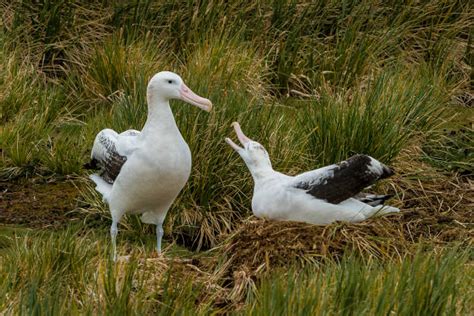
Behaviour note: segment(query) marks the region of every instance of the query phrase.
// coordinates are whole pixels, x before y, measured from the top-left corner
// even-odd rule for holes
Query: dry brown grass
[[[469,218],[469,213],[472,217],[472,211],[474,204],[473,178],[468,176],[462,176],[458,174],[440,172],[436,170],[430,165],[419,160],[420,147],[414,147],[403,151],[397,161],[395,168],[402,171],[391,183],[392,188],[396,191],[397,195],[405,209],[415,209],[424,211],[430,213],[441,215],[449,213],[456,213],[460,216]]]

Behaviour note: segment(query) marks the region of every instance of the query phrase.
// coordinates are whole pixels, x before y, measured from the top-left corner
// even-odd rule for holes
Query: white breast
[[[191,171],[191,154],[188,146],[181,137],[172,141],[158,140],[152,146],[140,148],[127,160],[122,169],[114,184],[112,194],[113,207],[119,208],[127,212],[140,213],[153,209],[167,208],[176,197],[187,182]]]

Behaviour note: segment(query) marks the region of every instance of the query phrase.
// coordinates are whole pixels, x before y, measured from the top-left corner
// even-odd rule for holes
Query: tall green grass
[[[462,276],[469,268],[465,255],[454,251],[439,257],[431,255],[418,254],[412,259],[383,266],[377,262],[363,262],[355,258],[345,258],[341,263],[320,268],[307,268],[301,271],[292,271],[280,274],[273,274],[262,282],[256,294],[247,301],[251,307],[246,314],[255,315],[335,315],[386,315],[394,313],[398,315],[458,315],[468,313],[473,304],[468,284],[472,284],[472,273]]]
[[[238,120],[247,135],[263,144],[269,152],[275,169],[293,174],[344,159],[355,153],[367,153],[389,164],[412,142],[433,136],[423,149],[442,169],[454,158],[457,170],[468,169],[470,156],[462,156],[458,149],[471,144],[463,136],[453,144],[440,135],[440,114],[470,96],[472,57],[472,7],[464,1],[304,1],[285,0],[265,1],[164,1],[136,0],[127,2],[89,1],[43,1],[17,0],[0,4],[2,19],[0,30],[0,155],[0,181],[11,181],[19,177],[74,176],[81,182],[80,206],[84,218],[83,229],[41,233],[16,231],[0,235],[0,314],[204,314],[224,312],[240,305],[240,314],[342,314],[459,315],[472,310],[472,271],[467,253],[420,254],[399,262],[364,261],[350,256],[341,262],[307,267],[302,271],[276,271],[257,281],[257,290],[248,293],[245,306],[229,297],[228,280],[219,280],[219,271],[199,271],[184,264],[145,257],[155,245],[153,229],[132,216],[122,221],[118,254],[131,254],[128,262],[115,265],[109,261],[108,210],[86,176],[81,164],[87,161],[95,134],[103,128],[140,129],[146,118],[146,83],[156,71],[171,70],[179,73],[194,91],[213,100],[215,110],[208,114],[177,100],[171,102],[176,121],[193,154],[193,171],[188,183],[173,205],[166,220],[166,235],[189,248],[203,249],[215,246],[221,235],[232,231],[250,211],[251,177],[241,159],[222,139],[234,135],[229,123]],[[182,255],[173,245],[166,252],[167,259]],[[219,256],[215,249],[209,256]],[[445,150],[444,141],[452,145]]]
[[[445,95],[435,90],[432,84],[433,78],[427,78],[422,74],[413,73],[409,71],[396,70],[387,71],[368,82],[366,87],[349,93],[333,94],[323,91],[319,100],[304,102],[300,108],[299,123],[308,133],[308,148],[314,159],[314,166],[326,165],[346,158],[355,153],[363,153],[371,155],[386,163],[390,163],[409,142],[413,138],[430,132],[439,122],[439,118],[443,110],[439,105],[448,102]]]
[[[175,277],[178,272],[173,272],[165,267],[163,271],[156,270],[153,261],[138,260],[138,252],[142,253],[144,248],[132,251],[131,258],[123,264],[116,264],[108,259],[108,240],[103,240],[100,236],[73,230],[54,233],[15,232],[9,236],[2,236],[8,241],[0,250],[0,312],[10,314],[33,314],[37,315],[73,313],[84,314],[138,314],[153,312],[164,314],[182,311],[189,312],[196,309],[195,300],[200,291],[194,292],[203,285],[189,281],[176,283]],[[204,304],[198,308],[205,311],[208,307]]]

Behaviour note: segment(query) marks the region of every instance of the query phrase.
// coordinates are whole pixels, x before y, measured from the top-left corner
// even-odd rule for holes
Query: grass
[[[0,309],[8,314],[61,314],[67,311],[77,314],[143,314],[156,313],[165,315],[178,314],[221,312],[230,309],[219,304],[227,293],[214,276],[220,271],[202,271],[195,264],[206,260],[206,254],[187,254],[188,261],[179,258],[183,251],[176,247],[168,251],[167,259],[146,257],[144,245],[133,249],[128,260],[113,265],[107,254],[109,243],[101,234],[72,229],[45,233],[28,231],[2,232],[2,239],[7,240],[1,247],[0,286]],[[382,261],[372,259],[367,261],[353,255],[345,255],[340,262],[332,261],[298,270],[277,270],[267,273],[248,294],[244,305],[239,310],[238,314],[258,315],[271,313],[299,315],[316,314],[385,314],[394,312],[400,315],[422,315],[428,312],[433,315],[458,315],[467,312],[472,303],[472,271],[469,257],[473,254],[459,249],[428,254],[421,251],[412,257]],[[120,253],[125,249],[121,242]],[[207,256],[218,255],[211,251]]]
[[[62,313],[68,310],[78,313],[131,313],[140,313],[143,300],[150,300],[146,310],[152,311],[156,299],[150,296],[146,287],[142,287],[146,280],[153,277],[153,272],[141,264],[138,253],[133,254],[128,264],[117,266],[109,260],[108,241],[95,234],[81,232],[73,229],[54,233],[37,233],[29,231],[19,232],[2,236],[6,241],[1,251],[2,273],[1,290],[3,294],[0,304],[2,311],[13,313],[41,314]],[[166,288],[167,271],[163,271],[162,279],[154,286],[163,290],[161,304],[170,305],[180,291]],[[184,295],[190,295],[189,290]],[[143,246],[139,252],[144,251]],[[183,284],[185,290],[187,285]]]
[[[370,81],[363,91],[335,95],[323,92],[318,101],[311,101],[300,110],[301,117],[300,125],[305,126],[307,131],[311,131],[308,136],[310,153],[314,156],[315,166],[324,166],[343,159],[355,153],[367,153],[386,163],[390,163],[410,141],[414,137],[418,134],[432,130],[442,111],[438,104],[446,97],[434,91],[431,83],[434,78],[423,78],[423,74],[419,74],[401,71],[388,71]],[[407,80],[404,78],[416,78],[420,80]]]
[[[468,313],[469,298],[463,294],[468,290],[457,277],[467,266],[463,266],[463,255],[455,251],[448,255],[438,258],[431,256],[417,255],[412,259],[383,266],[377,262],[364,262],[352,257],[344,258],[339,264],[330,264],[321,268],[313,268],[272,275],[262,280],[257,294],[247,301],[251,307],[248,314],[255,315],[269,314],[290,315],[384,315],[394,313],[401,315],[453,315]],[[468,275],[467,279],[473,277]],[[466,280],[466,285],[470,282]]]
[[[453,119],[446,122],[434,133],[432,138],[423,145],[424,159],[439,169],[445,171],[458,173],[467,176],[472,176],[473,169],[471,167],[474,162],[472,140],[474,136],[474,130],[471,122],[465,120],[466,117],[470,118],[471,113],[469,108],[459,107],[454,107],[453,112]]]
[[[472,179],[472,6],[462,1],[425,1],[421,3],[392,1],[301,1],[285,0],[244,2],[219,0],[194,2],[138,0],[114,3],[101,1],[24,1],[1,3],[2,22],[0,28],[0,145],[0,184],[41,178],[43,183],[69,178],[79,189],[76,213],[85,229],[101,233],[84,232],[73,224],[65,231],[44,233],[19,231],[0,238],[1,284],[0,312],[53,315],[68,310],[74,313],[138,313],[187,314],[197,308],[200,313],[217,312],[230,306],[241,314],[269,312],[272,305],[288,313],[405,314],[419,314],[423,306],[435,314],[463,314],[468,296],[450,286],[470,281],[447,274],[447,267],[467,272],[468,256],[449,253],[446,260],[436,255],[407,257],[407,261],[379,262],[350,257],[320,268],[313,259],[300,278],[295,271],[276,272],[264,278],[217,265],[189,266],[177,259],[199,254],[176,251],[176,269],[170,262],[144,257],[152,249],[153,229],[131,216],[124,219],[120,228],[126,241],[139,244],[138,249],[122,248],[122,253],[131,253],[129,264],[113,266],[106,260],[108,209],[94,189],[81,165],[87,161],[94,137],[102,128],[140,129],[146,118],[146,85],[151,76],[162,69],[178,72],[190,88],[214,102],[214,112],[207,114],[176,100],[171,103],[176,121],[193,154],[193,170],[189,181],[170,210],[165,223],[167,237],[190,250],[227,249],[223,243],[251,213],[249,198],[253,192],[250,176],[240,158],[222,141],[233,133],[229,123],[238,120],[246,133],[268,149],[275,169],[293,174],[342,160],[355,153],[367,153],[395,167],[398,175],[373,189],[380,193],[396,193],[394,203],[424,219],[386,224],[385,232],[417,231],[418,225],[427,225],[441,236],[439,217],[453,217],[447,230],[471,223],[466,220],[471,201],[468,194]],[[385,249],[378,239],[365,231],[362,249]],[[409,275],[408,262],[420,268],[402,287],[384,288],[383,283],[395,284]],[[422,241],[412,236],[391,247],[400,251]],[[224,271],[233,271],[244,280],[240,291],[234,277],[223,276]],[[448,238],[438,239],[423,231],[433,244],[449,245]],[[284,289],[303,287],[310,289],[297,297]],[[436,277],[449,285],[437,295]],[[343,271],[354,268],[354,280]],[[427,304],[415,304],[413,294]],[[367,304],[353,304],[352,296]],[[337,288],[347,282],[354,288]],[[343,229],[345,242],[352,237]]]

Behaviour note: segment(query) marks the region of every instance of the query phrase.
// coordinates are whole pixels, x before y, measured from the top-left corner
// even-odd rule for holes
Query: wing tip
[[[367,168],[372,172],[375,174],[379,174],[379,180],[393,176],[395,173],[394,169],[388,166],[376,159],[368,155],[362,155],[366,157],[365,159],[369,158],[368,159],[367,164]]]
[[[395,174],[395,170],[394,169],[383,164],[382,163],[383,168],[383,172],[381,176],[381,179],[390,177],[394,175]]]

